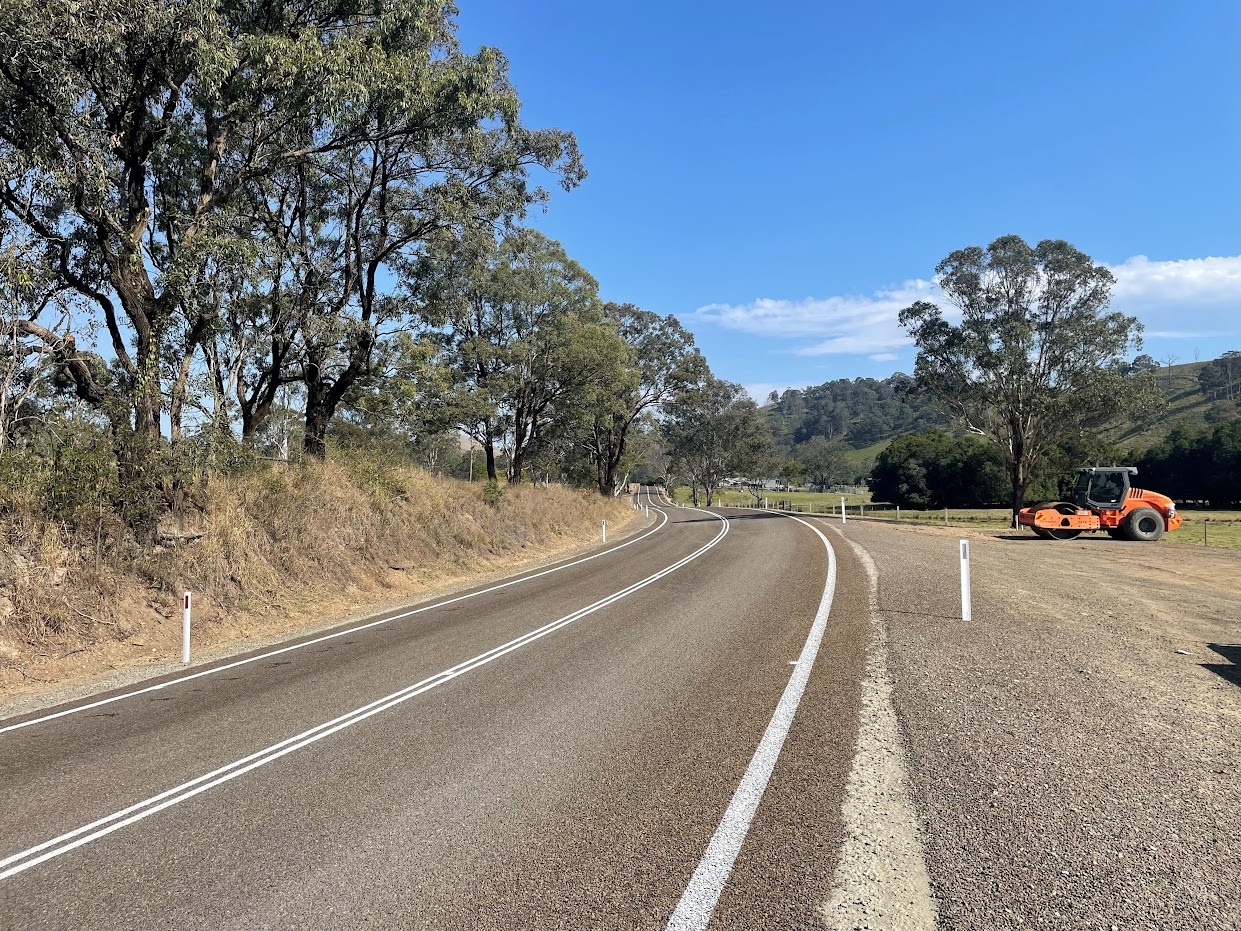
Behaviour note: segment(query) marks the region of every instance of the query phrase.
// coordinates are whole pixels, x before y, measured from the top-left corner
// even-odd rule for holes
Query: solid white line
[[[159,683],[6,726],[0,727],[0,735],[139,695],[150,693],[202,677],[243,666],[261,660],[396,621],[530,581],[610,554],[641,541],[660,530],[668,521],[667,513],[660,511],[662,520],[656,527],[633,539],[604,551],[561,565],[515,579],[478,591],[462,595],[302,642],[262,653],[251,657],[214,667]]]
[[[715,537],[701,548],[647,577],[572,613],[450,668],[224,766],[90,823],[0,860],[0,881],[91,842],[235,778],[411,699],[573,623],[655,582],[701,556],[718,544],[729,533],[730,525],[726,518],[713,514],[724,524]]]
[[[788,514],[781,514],[808,527],[820,538],[828,554],[828,572],[821,601],[803,648],[774,713],[716,831],[666,927],[670,931],[701,931],[707,927],[747,834],[797,710],[827,625],[836,583],[836,557],[830,542],[820,530],[806,521]]]

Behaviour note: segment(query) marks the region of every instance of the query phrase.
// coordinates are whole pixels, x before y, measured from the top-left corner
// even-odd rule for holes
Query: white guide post
[[[182,664],[188,664],[190,660],[191,612],[191,593],[187,590],[184,594],[183,607],[182,642],[182,649],[181,660]]]
[[[972,605],[969,556],[969,544],[967,540],[960,540],[960,567],[961,589],[961,616],[963,621],[972,621]]]
[[[900,507],[898,504],[896,507],[896,518],[895,518],[898,522],[900,519]]]
[[[602,542],[605,543],[607,542],[607,536],[606,519],[602,523]]]
[[[841,516],[841,523],[844,524],[847,522],[846,509],[845,499],[843,496],[840,498]]]

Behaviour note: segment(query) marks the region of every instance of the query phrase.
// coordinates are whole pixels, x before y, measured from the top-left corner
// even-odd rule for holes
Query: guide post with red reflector
[[[181,662],[187,665],[190,661],[191,609],[191,593],[187,591],[184,593],[183,610],[182,641],[182,649]]]

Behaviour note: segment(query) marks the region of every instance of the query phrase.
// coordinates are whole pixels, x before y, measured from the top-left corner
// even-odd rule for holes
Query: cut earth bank
[[[193,657],[195,665],[483,583],[490,579],[561,559],[599,544],[602,521],[607,521],[609,543],[642,529],[648,522],[627,501],[555,486],[511,486],[489,502],[483,485],[433,477],[417,468],[385,471],[382,487],[370,486],[331,462],[291,470],[213,480],[198,541],[97,559],[94,551],[68,544],[55,528],[10,519],[0,543],[0,717],[15,715],[180,669],[182,588],[193,591]]]
[[[928,865],[942,928],[1187,929],[1241,928],[1241,852],[1234,835],[1241,818],[1241,554],[1167,543],[1141,544],[1091,538],[1061,543],[1013,533],[906,527],[852,520],[829,527],[865,549],[877,564],[879,623],[886,634],[894,702],[906,744],[914,801],[924,830]],[[958,544],[960,537],[972,541],[973,622],[960,621]]]

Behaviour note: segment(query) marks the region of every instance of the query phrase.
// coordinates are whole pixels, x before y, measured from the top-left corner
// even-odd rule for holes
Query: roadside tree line
[[[559,244],[521,225],[529,210],[548,201],[544,178],[573,189],[586,174],[572,133],[526,126],[503,54],[492,47],[466,52],[456,39],[453,4],[434,0],[260,0],[246,4],[111,0],[88,4],[0,0],[0,454],[8,460],[0,474],[14,481],[89,448],[111,497],[134,528],[148,527],[162,511],[193,506],[195,485],[212,471],[257,456],[281,457],[326,455],[332,438],[361,445],[380,436],[432,459],[446,454],[460,430],[482,448],[481,473],[515,483],[536,472],[615,493],[657,432],[650,416],[675,397],[682,412],[717,386],[687,331],[672,317],[600,300],[597,283]]]

